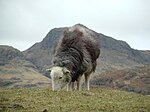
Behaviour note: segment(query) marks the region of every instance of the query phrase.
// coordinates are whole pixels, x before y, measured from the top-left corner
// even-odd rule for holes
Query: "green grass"
[[[89,91],[76,91],[70,92],[64,91],[54,92],[50,89],[46,88],[24,88],[20,89],[0,89],[0,112],[150,112],[150,96],[146,96],[138,94],[125,92],[126,91],[121,91],[112,89],[100,88],[94,88]]]

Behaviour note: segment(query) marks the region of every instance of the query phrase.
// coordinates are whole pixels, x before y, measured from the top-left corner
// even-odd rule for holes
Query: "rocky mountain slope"
[[[97,73],[98,73],[115,68],[119,69],[124,68],[128,68],[136,66],[146,65],[150,65],[150,58],[147,58],[147,55],[141,51],[133,49],[124,41],[117,40],[107,36],[93,31],[98,36],[100,45],[101,45],[101,54],[99,59],[98,60],[98,66]],[[23,52],[27,59],[29,60],[36,65],[41,72],[44,73],[45,69],[49,67],[51,63],[52,53],[52,47],[54,43],[58,40],[63,33],[66,28],[66,27],[64,28],[55,28],[51,30],[41,42],[35,44],[31,47],[25,51]]]
[[[139,67],[134,67],[134,68],[118,70],[114,69],[110,71],[105,72],[93,77],[91,81],[91,84],[94,86],[102,86],[116,88],[123,90],[126,90],[131,92],[135,92],[143,94],[150,94],[150,66],[143,66]]]
[[[34,87],[49,86],[50,81],[49,80],[48,78],[39,73],[35,65],[31,62],[25,59],[24,55],[18,50],[12,47],[8,46],[0,46],[0,87],[5,87],[9,88],[16,87]]]
[[[47,68],[51,65],[52,53],[52,48],[54,44],[59,38],[61,34],[62,34],[65,29],[66,28],[54,28],[56,29],[52,29],[40,43],[37,43],[35,44],[31,47],[22,53],[25,55],[26,59],[30,61],[37,66],[37,67],[40,71],[42,73],[46,75],[45,72],[46,68]]]

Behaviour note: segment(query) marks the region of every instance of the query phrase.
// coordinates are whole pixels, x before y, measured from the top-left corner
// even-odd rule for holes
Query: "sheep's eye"
[[[59,79],[62,79],[62,77],[59,77]]]

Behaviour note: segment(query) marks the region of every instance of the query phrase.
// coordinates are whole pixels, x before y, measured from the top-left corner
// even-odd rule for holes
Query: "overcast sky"
[[[22,51],[30,47],[35,43],[41,41],[52,28],[59,27],[71,26],[77,23],[80,23],[95,31],[112,37],[119,40],[123,40],[127,42],[132,48],[142,50],[150,50],[150,0],[0,0],[0,45],[10,45]]]

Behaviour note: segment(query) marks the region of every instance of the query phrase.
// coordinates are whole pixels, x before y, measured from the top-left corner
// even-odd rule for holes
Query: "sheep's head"
[[[50,71],[50,75],[52,80],[52,88],[55,92],[55,90],[60,90],[64,88],[66,85],[67,87],[67,83],[68,85],[71,80],[71,76],[70,72],[67,68],[63,67],[55,66],[50,69],[47,70]]]

